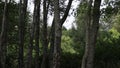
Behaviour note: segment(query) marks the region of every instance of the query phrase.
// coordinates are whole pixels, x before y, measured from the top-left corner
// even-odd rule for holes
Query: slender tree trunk
[[[53,2],[54,4],[54,12],[55,26],[55,34],[54,45],[53,58],[53,67],[51,68],[60,68],[60,60],[61,46],[61,38],[62,32],[61,31],[62,27],[60,23],[60,17],[59,4],[59,0],[57,0]]]
[[[6,63],[5,65],[6,61],[5,63],[6,59],[6,54],[7,40],[7,18],[6,20],[7,16],[6,18],[7,14],[7,0],[5,0],[4,9],[3,15],[2,26],[2,30],[0,36],[0,68],[6,68]]]
[[[100,10],[100,8],[101,0],[95,0],[94,3],[93,12],[91,15],[92,0],[90,1],[88,7],[89,5],[88,10],[88,21],[86,27],[86,42],[85,53],[83,57],[81,68],[93,68],[94,66],[94,59],[95,47],[97,36],[99,25]],[[92,15],[93,14],[93,17]]]
[[[24,50],[23,52],[24,41],[25,29],[26,16],[27,8],[27,0],[20,0],[19,11],[19,55],[18,64],[18,68],[24,68],[24,63],[23,59],[24,53],[23,55]]]
[[[33,10],[36,10],[34,14],[35,14],[34,18],[35,17],[34,19],[35,25],[35,68],[39,68],[40,67],[39,60],[39,36],[40,32],[39,34],[40,24],[40,4],[41,0],[35,0],[35,7],[34,5],[35,9]]]
[[[59,4],[59,0],[57,0],[53,2],[54,6],[54,18],[52,26],[52,30],[50,31],[52,31],[51,38],[50,53],[50,60],[49,58],[50,64],[50,68],[60,68],[60,57],[61,55],[60,56],[61,50],[61,42],[62,30],[62,26],[66,19],[69,13],[69,11],[71,7],[72,1],[74,0],[69,0],[66,10],[63,17],[62,18],[61,20],[60,17]]]
[[[73,0],[69,0],[67,7],[64,13],[64,15],[60,21],[61,25],[62,26],[67,18],[72,4]]]
[[[27,68],[32,68],[32,65],[35,65],[33,63],[33,59],[32,54],[33,48],[34,46],[33,41],[35,38],[34,39],[35,35],[35,30],[36,24],[37,18],[36,20],[37,14],[37,10],[36,6],[37,8],[36,0],[34,0],[34,6],[33,17],[33,21],[30,25],[30,40],[28,48],[28,52],[27,63]]]
[[[33,23],[31,24],[30,25],[30,39],[28,49],[27,57],[27,61],[26,68],[32,68],[33,62],[32,52],[33,50],[33,45],[34,35],[35,29],[34,31],[35,27],[35,24]]]
[[[49,1],[47,6],[47,0],[44,0],[43,3],[43,57],[42,61],[41,68],[48,68],[48,63],[47,65],[48,61],[48,53],[47,55],[48,47],[48,40],[47,36],[48,38],[47,31],[47,17],[49,5]]]
[[[33,23],[31,24],[30,33],[30,42],[28,48],[28,53],[27,64],[27,68],[32,68],[32,65],[36,67],[34,68],[39,68],[39,31],[40,27],[39,29],[40,25],[39,26],[40,20],[39,21],[40,16],[40,0],[34,0],[34,8],[33,19]],[[35,65],[33,65],[33,59],[32,55],[33,45],[33,40],[35,39]],[[34,38],[34,37],[35,37],[36,38]]]
[[[84,56],[83,56],[81,68],[87,68],[86,65],[87,67],[88,58],[90,46],[90,35],[91,31],[90,33],[91,29],[90,27],[91,21],[91,12],[92,4],[92,0],[90,0],[90,2],[88,4],[88,9],[87,7],[88,10],[86,16],[87,17],[86,24],[86,43]]]
[[[55,30],[55,24],[54,19],[51,27],[50,37],[49,35],[50,39],[50,47],[49,60],[49,64],[50,68],[54,67],[53,66],[53,54],[54,48],[54,44],[55,32],[54,34]]]

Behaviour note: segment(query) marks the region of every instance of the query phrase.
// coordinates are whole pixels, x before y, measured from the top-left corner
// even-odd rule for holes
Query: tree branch
[[[70,7],[71,9],[72,1],[74,0],[69,0],[69,2],[67,6],[66,10],[62,19],[60,20],[61,26],[63,25],[69,13]]]

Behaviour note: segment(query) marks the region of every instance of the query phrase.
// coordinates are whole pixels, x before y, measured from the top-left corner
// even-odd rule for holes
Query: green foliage
[[[85,29],[86,31],[85,27],[86,19],[85,21],[86,17],[85,19],[86,15],[86,9],[87,11],[86,7],[87,7],[86,3],[83,3],[82,5],[81,3],[77,9],[77,14],[76,19],[75,23],[76,21],[75,25],[76,27],[73,26],[71,30],[69,30],[69,34],[72,39],[74,43],[73,45],[74,49],[77,53],[81,53],[81,50],[83,50],[85,45]]]
[[[71,53],[75,53],[75,51],[72,46],[73,44],[73,43],[72,39],[68,36],[63,35],[62,38],[61,49],[62,47],[63,52]]]
[[[82,59],[82,55],[76,54],[67,53],[63,53],[62,56],[61,60],[61,64],[60,68],[80,68],[81,64],[81,60],[79,59]]]
[[[120,45],[119,40],[120,42],[120,35],[119,37],[120,32],[119,34],[116,30],[112,29],[111,30],[107,32],[105,31],[100,32],[100,36],[98,38],[97,46],[96,46],[95,61],[95,67],[98,68],[119,68],[120,66],[119,67],[120,61],[119,62],[120,57],[120,53],[119,55],[120,49]]]
[[[119,24],[120,26],[120,10],[119,12],[120,6],[120,1],[112,1],[107,7],[103,9],[103,16],[101,16],[101,20],[100,25],[103,21],[105,25],[102,24],[100,27],[100,28],[97,41],[95,52],[95,68],[120,68],[120,32],[119,28],[120,30]],[[64,28],[63,29],[62,41],[61,46],[62,47],[61,66],[60,68],[80,68],[83,54],[84,53],[85,39],[85,21],[86,14],[85,16],[86,10],[86,4],[84,3],[85,4],[81,4],[80,7],[78,7],[76,19],[76,25],[75,27],[74,25],[72,29],[68,30]],[[7,68],[17,68],[18,50],[18,8],[19,10],[18,5],[17,3],[12,3],[12,2],[8,4],[8,12],[9,10],[8,17],[8,22],[9,26],[8,27],[8,39],[7,56]],[[29,43],[29,28],[28,24],[26,24],[26,29],[25,44],[24,48],[25,54],[24,52],[25,61],[23,62],[26,62],[26,56]],[[0,2],[0,23],[2,20],[3,7],[4,3],[2,2]],[[41,53],[39,59],[41,61],[39,61],[41,64],[42,56],[42,47],[40,42],[40,49]],[[102,27],[106,27],[106,22],[109,27],[110,27],[109,29],[105,28],[106,29],[101,28]],[[27,21],[28,23],[29,18],[29,14],[28,12],[28,17]],[[113,23],[109,23],[110,20]],[[34,57],[34,52],[33,51],[33,55]],[[63,7],[65,6],[60,6]],[[1,27],[1,23],[0,26]],[[1,28],[0,29],[1,32]],[[36,58],[32,58],[34,59]],[[33,65],[34,67],[34,64]]]
[[[16,68],[17,62],[16,64],[17,60],[17,37],[18,39],[17,34],[17,30],[18,28],[17,27],[18,23],[17,25],[18,21],[18,4],[16,3],[8,3],[7,6],[8,4],[7,11],[7,24],[8,22],[7,29],[8,35],[7,36],[8,38],[7,39],[8,43],[6,44],[8,44],[7,49],[7,59],[6,57],[7,63],[6,62],[7,65],[6,64],[7,67],[8,68]],[[0,13],[0,23],[1,21],[2,22],[3,12],[4,2],[1,2],[0,5],[0,10],[1,8]],[[1,22],[0,27],[1,27],[1,25],[2,23]],[[0,29],[1,32],[1,28]]]
[[[7,3],[8,8],[7,6],[7,24],[8,22],[7,29],[8,34],[7,37],[7,41],[8,41],[7,45],[8,43],[7,48],[7,56],[6,54],[7,58],[6,59],[7,63],[6,64],[7,68],[17,68],[17,64],[18,60],[17,62],[18,56],[18,29],[19,15],[19,4],[14,2],[11,2]],[[0,21],[1,23],[2,21],[2,19],[3,15],[2,17],[3,12],[4,2],[1,2],[0,5],[0,10],[1,8],[0,13],[0,18],[1,16]],[[25,38],[25,44],[24,48],[26,49],[27,48],[26,45],[28,45],[28,37],[29,39],[28,34],[29,33],[26,33]],[[29,32],[28,31],[27,29],[28,29],[27,23],[26,26],[27,27],[26,29],[27,31],[25,32]],[[1,30],[1,26],[2,22],[0,25],[0,32]],[[28,22],[28,19],[25,20]],[[29,15],[28,16],[29,18]]]
[[[118,32],[120,32],[120,29],[119,31],[120,27],[119,24],[120,26],[120,10],[113,18],[113,28],[117,29]]]
[[[111,27],[116,27],[119,23],[118,24],[119,20],[119,16],[120,12],[119,14],[120,5],[120,1],[116,0],[117,1],[111,1],[113,0],[109,1],[110,2],[106,3],[105,8],[104,6],[101,10],[101,18],[100,19],[101,23],[100,21],[101,26],[108,30],[109,29],[113,28]]]

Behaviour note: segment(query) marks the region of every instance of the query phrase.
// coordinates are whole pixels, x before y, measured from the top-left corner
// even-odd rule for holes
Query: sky
[[[72,23],[75,21],[75,17],[72,15],[70,15],[70,13],[73,11],[71,10],[70,10],[69,15],[66,20],[64,24],[62,25],[64,26],[68,29],[70,29],[72,27]],[[28,9],[32,14],[33,12],[34,6],[33,1],[34,0],[28,0]],[[79,1],[75,0],[73,0],[72,7],[74,9],[76,9],[78,7],[79,3]],[[48,18],[48,25],[51,25],[53,18],[54,17],[50,16]],[[19,2],[19,0],[16,0],[16,2]],[[67,4],[67,3],[66,2],[66,4]]]
[[[69,15],[66,20],[64,24],[62,25],[64,26],[68,29],[70,29],[75,21],[75,17],[74,16],[70,14],[72,11],[71,9],[69,13]],[[33,1],[34,0],[28,0],[28,9],[32,14],[33,12],[34,6]],[[72,7],[72,9],[76,9],[78,6],[80,2],[81,1],[75,0],[73,0]],[[48,25],[51,25],[53,18],[54,17],[50,16],[48,18]],[[103,2],[105,0],[102,0],[102,4]],[[19,0],[16,0],[17,3]],[[66,2],[66,4],[67,4],[67,3]]]

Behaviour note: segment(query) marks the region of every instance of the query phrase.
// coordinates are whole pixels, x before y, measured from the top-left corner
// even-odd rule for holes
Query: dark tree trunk
[[[2,30],[0,36],[0,68],[6,68],[6,63],[5,65],[6,61],[5,63],[6,59],[6,54],[7,40],[7,18],[6,20],[7,16],[6,18],[7,14],[7,0],[5,0],[4,9],[2,23]]]
[[[32,68],[34,65],[35,68],[39,68],[39,35],[40,23],[39,25],[40,21],[40,0],[34,0],[34,8],[33,19],[33,23],[29,26],[31,26],[30,29],[30,42],[28,48],[28,52],[27,65],[26,67],[28,68]],[[33,40],[35,39],[35,65],[33,64],[33,60],[32,53],[34,45],[33,44]],[[36,38],[34,38],[34,37],[35,37]],[[32,65],[33,65],[33,66],[32,67]]]
[[[32,52],[33,50],[33,44],[34,36],[35,28],[35,24],[33,23],[31,24],[30,25],[30,37],[28,49],[27,58],[26,68],[32,68],[33,62]]]
[[[35,9],[34,15],[35,13],[34,17],[35,29],[35,68],[39,68],[40,67],[39,60],[39,36],[40,32],[39,34],[40,26],[40,4],[41,0],[36,0],[34,1],[35,5],[34,7],[35,7],[34,11]]]
[[[25,29],[26,15],[27,9],[27,0],[20,0],[19,11],[19,55],[18,64],[18,68],[24,68],[24,64],[23,57],[23,55],[24,57],[23,52],[24,41]]]
[[[64,15],[60,21],[61,25],[62,26],[67,18],[72,4],[73,0],[69,0],[67,7],[65,11]]]
[[[86,19],[86,43],[84,56],[83,56],[81,68],[86,68],[88,60],[88,56],[89,52],[88,54],[90,47],[90,35],[91,31],[90,33],[91,29],[90,27],[91,21],[91,12],[92,4],[92,0],[90,0],[88,4],[88,6],[87,10],[88,10],[86,14],[87,19],[86,17],[87,21]]]
[[[59,4],[59,0],[53,2],[54,6],[54,18],[52,26],[52,28],[51,33],[52,31],[51,38],[50,53],[50,61],[49,59],[50,63],[50,68],[60,68],[60,57],[61,55],[60,56],[61,50],[61,42],[62,30],[62,26],[66,19],[69,13],[69,11],[71,7],[72,1],[74,0],[69,0],[69,2],[63,17],[62,18],[61,20],[60,17]]]
[[[50,68],[52,68],[53,62],[53,54],[54,48],[54,44],[55,32],[54,34],[55,30],[55,26],[54,19],[51,27],[50,36],[49,35],[50,39],[50,47],[49,60],[49,64]]]
[[[83,57],[82,64],[81,68],[94,68],[94,59],[95,47],[97,36],[99,25],[100,12],[100,8],[101,0],[96,0],[94,1],[94,5],[93,10],[91,15],[92,0],[90,0],[89,4],[88,7],[89,5],[88,9],[88,13],[89,17],[88,15],[88,21],[86,27],[86,42],[85,53]],[[92,15],[93,13],[93,17]]]
[[[54,4],[54,12],[55,26],[55,34],[54,45],[53,58],[53,67],[51,68],[60,68],[60,60],[61,46],[60,48],[61,44],[61,33],[62,35],[61,30],[60,17],[59,4],[59,0],[57,0],[53,2]]]
[[[33,21],[30,25],[30,40],[28,48],[28,53],[27,62],[27,66],[26,67],[28,68],[32,68],[32,65],[35,65],[33,63],[33,59],[32,52],[34,48],[34,44],[33,41],[35,38],[34,39],[35,35],[36,24],[37,22],[36,23],[37,19],[37,4],[36,0],[34,0],[34,6],[33,17]],[[36,32],[36,34],[37,34],[37,33]]]
[[[49,0],[47,5],[47,0],[44,0],[43,3],[43,57],[42,61],[41,68],[48,68],[48,53],[47,55],[48,47],[48,40],[47,27],[47,17],[49,5],[50,1],[49,3]]]

